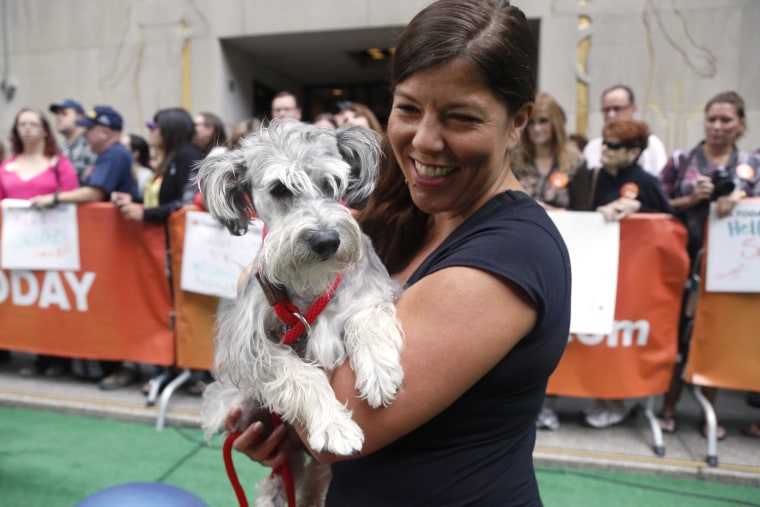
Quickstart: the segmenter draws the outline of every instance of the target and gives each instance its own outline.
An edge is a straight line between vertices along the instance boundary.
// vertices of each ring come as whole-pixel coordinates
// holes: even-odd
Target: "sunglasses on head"
[[[634,147],[629,144],[618,142],[606,140],[603,140],[602,143],[604,145],[608,148],[612,150],[617,150],[623,148],[630,148]]]

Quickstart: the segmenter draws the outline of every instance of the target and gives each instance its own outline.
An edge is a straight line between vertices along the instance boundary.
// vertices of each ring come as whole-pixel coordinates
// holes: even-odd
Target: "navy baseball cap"
[[[63,102],[50,104],[49,109],[52,113],[56,113],[60,110],[68,108],[72,108],[79,114],[84,114],[84,110],[81,104],[71,99],[66,99],[62,101]]]
[[[113,130],[120,131],[122,130],[123,124],[122,116],[115,110],[108,106],[95,106],[93,110],[87,113],[82,119],[77,119],[75,123],[77,125],[89,128],[96,125],[103,125]]]

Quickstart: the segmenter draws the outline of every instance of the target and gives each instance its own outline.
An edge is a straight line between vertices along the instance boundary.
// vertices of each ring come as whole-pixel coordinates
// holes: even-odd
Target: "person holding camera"
[[[744,196],[760,196],[760,155],[740,151],[736,143],[746,129],[745,108],[743,99],[734,91],[718,93],[708,101],[704,110],[704,139],[691,150],[677,150],[669,159],[660,177],[660,182],[679,218],[688,229],[688,242],[687,247],[693,270],[698,253],[702,247],[711,202],[715,202],[717,217],[730,217],[735,206]],[[676,364],[670,388],[666,394],[658,418],[662,430],[668,434],[676,431],[675,407],[682,387],[681,376],[688,347],[689,333],[684,333],[691,318],[686,308],[690,305],[683,304],[680,327],[679,360]],[[703,393],[713,405],[718,391],[714,388],[703,388]],[[718,425],[717,434],[719,440],[725,438],[726,430]],[[705,426],[703,420],[700,424],[700,431],[705,434]],[[685,293],[684,303],[689,299]]]

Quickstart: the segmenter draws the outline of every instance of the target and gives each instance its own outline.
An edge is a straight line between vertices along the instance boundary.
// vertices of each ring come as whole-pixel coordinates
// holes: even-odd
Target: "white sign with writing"
[[[233,236],[207,212],[189,211],[186,215],[186,225],[182,260],[180,286],[183,290],[230,299],[237,297],[237,284],[240,273],[257,255],[262,242],[263,222],[257,219],[252,219],[247,234],[240,236]]]
[[[61,204],[54,207],[40,210],[31,207],[30,201],[5,198],[2,202],[2,236],[0,240],[0,268],[11,270],[63,270],[76,272],[80,270],[80,258],[77,209],[75,204]]]
[[[572,275],[571,310],[570,333],[607,334],[613,330],[617,288],[620,238],[620,222],[606,222],[601,213],[595,212],[551,211],[549,214],[562,236],[569,251]],[[539,257],[536,262],[541,262]]]
[[[708,236],[706,264],[706,290],[712,292],[760,293],[760,200],[745,200],[738,203],[730,217],[718,218],[715,212],[715,203],[712,204],[708,221]]]

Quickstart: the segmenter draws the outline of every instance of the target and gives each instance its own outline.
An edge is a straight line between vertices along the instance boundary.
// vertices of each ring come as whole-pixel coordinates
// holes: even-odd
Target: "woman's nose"
[[[437,152],[443,150],[444,144],[442,134],[442,125],[434,115],[424,115],[419,124],[413,140],[414,147],[423,152]]]

